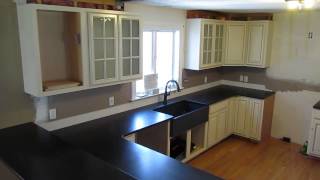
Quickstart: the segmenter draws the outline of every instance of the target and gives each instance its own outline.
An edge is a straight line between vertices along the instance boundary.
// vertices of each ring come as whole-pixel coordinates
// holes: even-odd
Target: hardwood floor
[[[299,153],[301,146],[296,144],[283,142],[273,138],[263,143],[256,144],[247,140],[232,136],[191,161],[188,164],[192,166],[214,174],[225,179],[236,180],[313,180],[320,180],[320,160],[305,156]]]

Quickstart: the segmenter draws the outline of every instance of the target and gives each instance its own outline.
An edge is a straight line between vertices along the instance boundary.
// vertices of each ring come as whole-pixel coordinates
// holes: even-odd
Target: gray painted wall
[[[17,20],[16,9],[15,4],[10,0],[0,0],[0,36],[0,83],[1,81],[0,90],[0,128],[3,128],[15,125],[33,121],[35,114],[32,98],[24,93],[23,88],[23,84],[22,69],[20,52]]]

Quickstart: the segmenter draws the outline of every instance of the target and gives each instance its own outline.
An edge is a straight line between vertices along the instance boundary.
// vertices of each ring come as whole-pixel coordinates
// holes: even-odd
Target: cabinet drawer
[[[320,119],[320,110],[318,110],[314,109],[313,112],[313,118],[316,119]]]
[[[210,106],[209,113],[214,113],[219,111],[228,107],[228,100],[224,100],[224,101],[217,103],[214,104]]]

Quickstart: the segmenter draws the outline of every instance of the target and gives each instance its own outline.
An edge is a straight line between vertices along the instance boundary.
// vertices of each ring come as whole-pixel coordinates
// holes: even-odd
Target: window
[[[143,79],[137,81],[133,87],[134,92],[134,96],[136,99],[151,96],[163,92],[167,81],[173,79],[178,81],[179,77],[179,46],[180,32],[176,30],[172,30],[168,31],[144,31],[143,34]]]

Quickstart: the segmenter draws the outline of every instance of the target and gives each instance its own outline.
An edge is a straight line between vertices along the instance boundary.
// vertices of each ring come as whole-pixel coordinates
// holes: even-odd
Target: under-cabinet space
[[[193,156],[198,154],[206,148],[206,123],[203,123],[191,129],[190,134],[191,132],[190,150],[190,156]]]
[[[167,154],[168,144],[168,134],[169,136],[168,129],[168,122],[164,122],[141,130],[136,133],[135,138],[135,142],[139,144],[144,146],[161,153],[166,155]]]
[[[170,157],[171,157],[180,161],[182,161],[186,158],[187,154],[187,132],[185,132],[180,135],[173,137],[170,138]]]
[[[45,10],[38,10],[37,14],[39,45],[40,57],[41,71],[42,85],[43,91],[50,91],[74,87],[82,85],[83,82],[82,77],[81,37],[80,22],[80,13],[74,12],[49,11]]]

